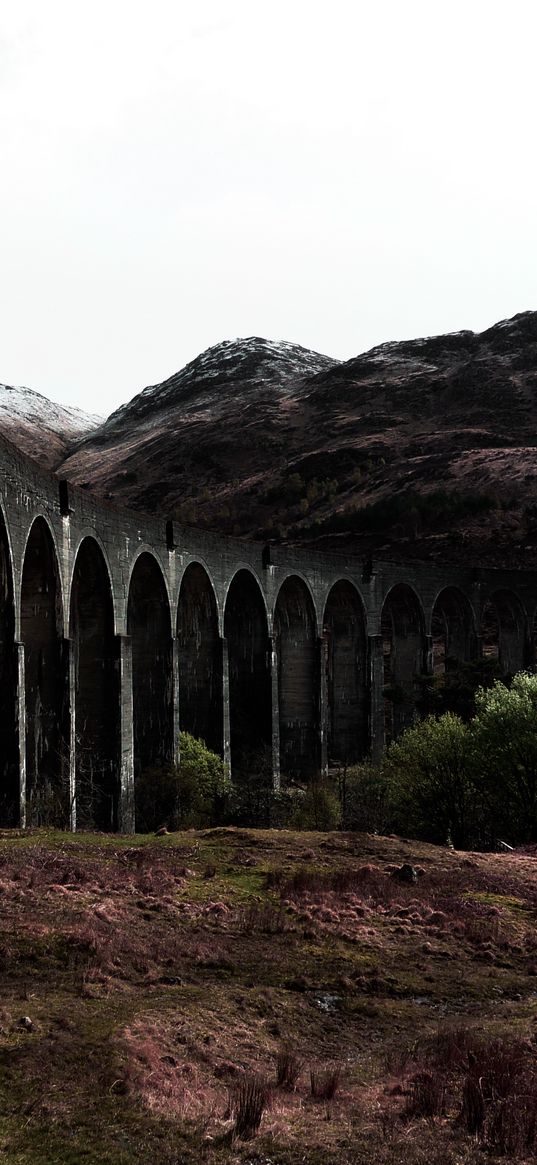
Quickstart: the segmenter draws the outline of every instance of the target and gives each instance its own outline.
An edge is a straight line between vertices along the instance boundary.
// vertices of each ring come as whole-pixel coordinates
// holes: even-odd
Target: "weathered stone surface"
[[[343,555],[323,555],[211,535],[170,523],[166,513],[150,518],[111,508],[41,470],[7,442],[0,439],[0,711],[0,822],[5,825],[44,821],[51,812],[64,823],[131,830],[134,823],[133,781],[137,772],[175,758],[178,726],[203,736],[236,768],[257,747],[278,771],[307,779],[326,764],[349,764],[382,746],[386,729],[395,735],[416,716],[416,674],[443,667],[453,651],[463,660],[479,657],[484,642],[505,673],[533,666],[537,575],[534,571],[480,570],[450,565],[378,561]],[[383,691],[392,683],[402,694],[389,722]]]

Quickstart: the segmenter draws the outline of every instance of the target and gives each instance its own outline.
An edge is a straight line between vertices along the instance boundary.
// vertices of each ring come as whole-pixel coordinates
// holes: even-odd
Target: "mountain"
[[[276,466],[285,471],[290,452],[299,454],[307,438],[302,425],[309,381],[337,366],[337,361],[292,344],[250,338],[224,342],[209,349],[164,383],[147,388],[93,431],[62,464],[61,472],[71,480],[134,508],[170,513],[180,507],[194,520],[210,520],[225,507],[234,507],[243,492],[254,488],[263,491],[272,483]]]
[[[29,388],[0,384],[0,432],[27,454],[49,469],[54,469],[65,456],[71,445],[86,433],[95,429],[101,422],[102,418],[84,412],[76,408],[61,406]]]
[[[343,363],[290,344],[269,342],[255,337],[215,345],[161,385],[150,386],[79,442],[60,470],[74,481],[127,506],[176,516],[182,522],[250,537],[270,538],[368,552],[497,561],[537,563],[537,436],[534,419],[537,405],[537,313],[525,312],[477,334],[469,331],[382,345]]]
[[[256,337],[224,342],[207,350],[164,383],[150,386],[100,424],[84,417],[77,435],[67,424],[68,409],[42,422],[55,431],[61,450],[56,461],[47,449],[48,460],[61,475],[115,503],[175,518],[180,522],[234,534],[358,552],[537,566],[537,313],[525,312],[477,334],[470,331],[381,345],[344,363],[286,342],[276,343]],[[41,457],[38,411],[32,429],[0,410],[0,429],[19,427],[28,452]]]

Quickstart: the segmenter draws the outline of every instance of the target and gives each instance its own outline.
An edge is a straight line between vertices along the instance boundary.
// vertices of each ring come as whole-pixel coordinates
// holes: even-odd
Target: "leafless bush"
[[[277,1086],[287,1091],[295,1091],[303,1066],[303,1062],[292,1048],[285,1046],[280,1049],[277,1056],[276,1063],[276,1082]]]
[[[462,1095],[462,1108],[460,1118],[461,1122],[466,1128],[469,1133],[479,1138],[482,1137],[486,1111],[480,1080],[476,1077],[474,1073],[470,1073],[466,1078],[463,1084]]]
[[[424,1070],[415,1074],[409,1082],[410,1095],[403,1114],[408,1117],[415,1117],[422,1116],[430,1119],[445,1113],[445,1104],[446,1086],[442,1075],[437,1072]]]
[[[523,1082],[522,1089],[493,1103],[486,1130],[486,1141],[488,1149],[495,1154],[511,1157],[534,1157],[537,1147],[537,1089],[535,1079]]]
[[[303,867],[298,869],[290,876],[283,870],[271,870],[267,876],[267,888],[278,888],[283,897],[299,897],[307,893],[318,894],[334,892],[340,894],[356,891],[361,892],[367,897],[380,902],[392,901],[396,892],[400,897],[401,887],[395,887],[382,871],[374,866],[366,865],[358,867],[325,871],[314,867]]]
[[[462,1076],[462,1101],[458,1122],[492,1153],[509,1157],[534,1156],[537,1152],[537,1065],[531,1045],[522,1039],[486,1038],[463,1028],[452,1028],[440,1032],[433,1038],[414,1049],[416,1060],[426,1066],[410,1081],[411,1093],[405,1116],[431,1116],[443,1111],[446,1081],[453,1083]]]
[[[416,1046],[407,1047],[403,1046],[390,1049],[387,1053],[384,1060],[384,1072],[391,1077],[402,1077],[406,1075],[412,1065],[416,1066]]]
[[[235,1119],[232,1137],[244,1140],[250,1139],[258,1132],[264,1111],[270,1105],[271,1097],[271,1089],[265,1080],[255,1076],[244,1076],[238,1083],[230,1097],[230,1107]]]
[[[470,1029],[462,1027],[447,1027],[438,1031],[436,1035],[426,1041],[420,1041],[415,1050],[420,1060],[430,1067],[447,1072],[463,1072],[467,1070],[469,1054],[474,1054],[478,1043],[476,1036]]]
[[[311,1095],[315,1100],[328,1101],[333,1099],[339,1087],[341,1076],[341,1069],[338,1065],[319,1070],[311,1069],[310,1073]]]
[[[244,933],[282,934],[289,929],[289,919],[283,907],[270,902],[254,902],[242,911],[239,918],[239,928]]]

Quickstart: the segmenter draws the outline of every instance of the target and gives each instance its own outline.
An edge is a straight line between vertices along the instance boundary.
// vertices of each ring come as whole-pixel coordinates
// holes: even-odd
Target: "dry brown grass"
[[[0,1019],[0,1139],[18,1165],[71,1165],[86,1154],[89,1165],[172,1165],[179,1159],[217,1165],[229,1159],[240,1088],[245,1085],[245,1128],[256,1125],[248,1116],[246,1081],[274,1081],[278,1061],[278,1084],[255,1132],[258,1157],[287,1165],[342,1165],[374,1159],[381,1165],[473,1162],[477,1144],[515,1158],[535,1152],[532,1114],[535,1108],[533,1013],[537,864],[533,855],[462,855],[396,838],[226,830],[164,838],[141,845],[113,838],[0,837],[1,964],[3,1009]],[[415,886],[402,886],[390,874],[406,860],[425,870]],[[253,1151],[236,1136],[232,1149],[238,1163],[250,1159]],[[31,1032],[19,1025],[24,1014],[32,1018]]]

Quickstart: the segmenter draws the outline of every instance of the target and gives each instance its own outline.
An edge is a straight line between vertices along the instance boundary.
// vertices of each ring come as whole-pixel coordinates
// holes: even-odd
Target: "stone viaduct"
[[[350,763],[372,751],[374,755],[416,717],[417,677],[487,654],[496,654],[503,673],[534,667],[533,631],[537,601],[537,573],[369,561],[340,555],[319,555],[214,536],[107,506],[42,470],[3,439],[0,444],[0,826],[48,821],[50,802],[61,790],[72,828],[134,829],[134,785],[138,772],[177,758],[180,727],[202,738],[235,769],[262,752],[278,782],[280,772],[302,780],[337,763]]]

